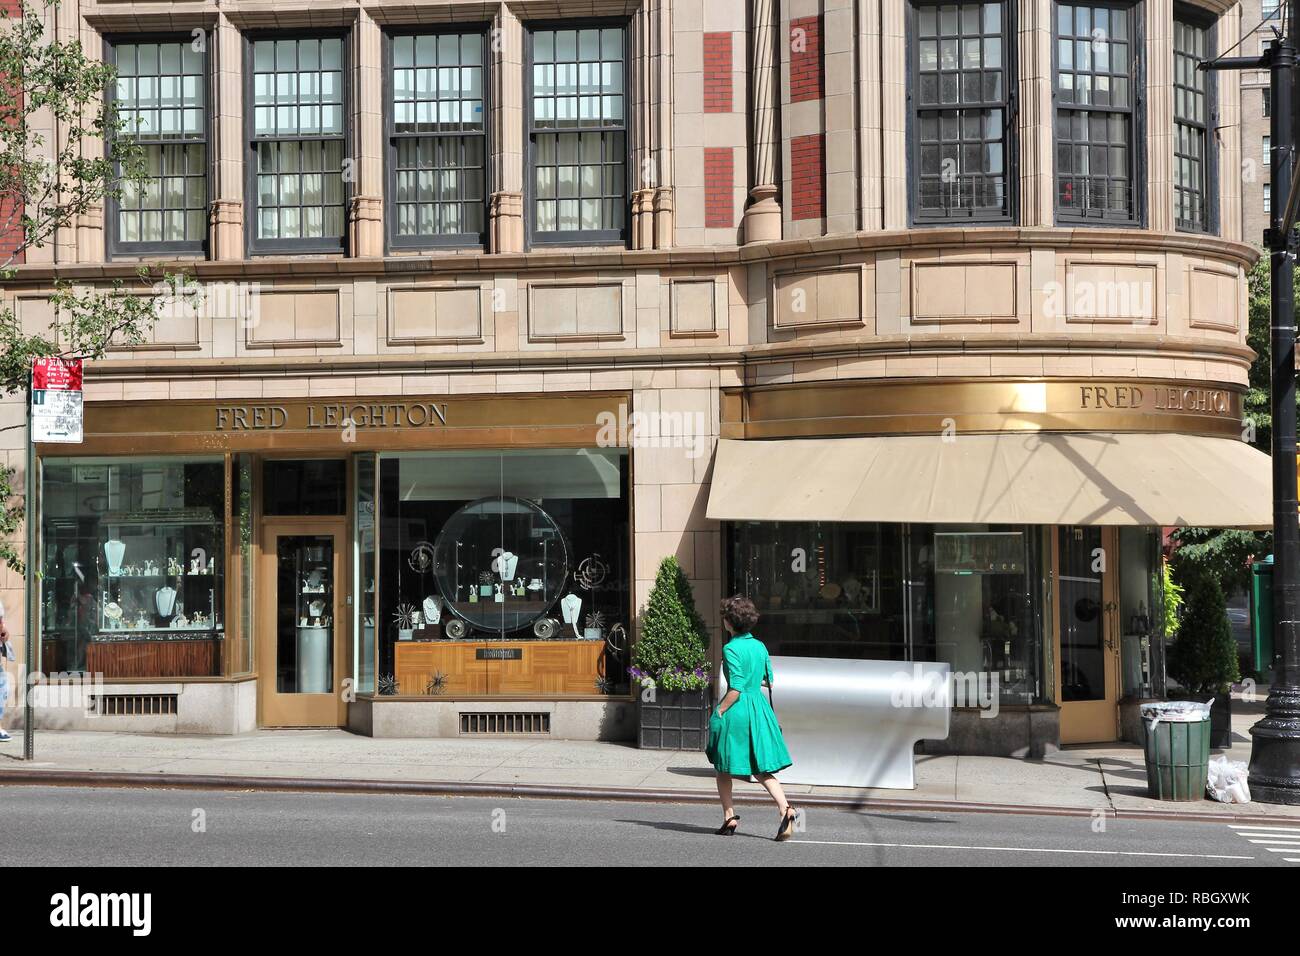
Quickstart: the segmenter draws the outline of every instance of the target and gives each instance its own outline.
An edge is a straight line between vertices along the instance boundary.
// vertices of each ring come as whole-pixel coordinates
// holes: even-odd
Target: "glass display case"
[[[196,508],[192,513],[176,512],[163,515],[106,515],[101,524],[104,539],[97,559],[100,588],[98,640],[139,639],[155,635],[168,638],[195,634],[214,635],[223,629],[217,597],[222,573],[213,549],[211,515]]]
[[[512,497],[494,496],[469,503],[450,517],[434,544],[434,580],[445,606],[474,628],[502,634],[529,628],[552,612],[567,578],[569,569],[565,538],[554,520],[534,502]],[[419,561],[418,552],[411,560]]]

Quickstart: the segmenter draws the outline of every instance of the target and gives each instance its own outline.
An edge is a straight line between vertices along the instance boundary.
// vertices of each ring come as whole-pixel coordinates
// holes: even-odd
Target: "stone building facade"
[[[1240,458],[1246,347],[1246,272],[1257,255],[1243,234],[1242,92],[1232,72],[1200,87],[1186,66],[1238,41],[1244,6],[1222,0],[1061,3],[1054,0],[67,0],[50,29],[114,60],[120,106],[144,118],[158,185],[79,219],[46,248],[33,250],[3,294],[29,328],[52,322],[46,295],[59,278],[103,289],[141,264],[182,271],[208,293],[202,306],[169,309],[146,342],[126,345],[88,369],[83,447],[40,445],[34,564],[45,573],[27,610],[23,580],[4,573],[0,592],[18,637],[38,628],[41,671],[98,670],[108,675],[95,718],[48,710],[48,725],[236,732],[271,725],[342,724],[375,735],[471,733],[481,715],[519,714],[556,736],[631,738],[636,698],[626,684],[626,648],[610,632],[632,632],[664,556],[675,556],[689,577],[718,655],[723,592],[745,589],[761,600],[775,654],[948,660],[956,670],[998,673],[1004,688],[998,720],[958,719],[950,746],[983,752],[1036,752],[1069,739],[1115,739],[1121,703],[1160,692],[1158,637],[1148,588],[1152,528],[1181,521],[1246,524],[1230,480],[1267,480],[1255,458]],[[1073,458],[1068,441],[1053,452],[1102,502],[1085,514],[1035,476],[1038,456],[996,479],[1050,498],[1044,509],[973,503],[963,513],[918,507],[907,515],[881,503],[899,500],[907,479],[832,519],[826,496],[780,485],[780,462],[769,462],[752,479],[777,483],[769,507],[734,515],[710,491],[737,479],[718,445],[878,440],[934,443],[970,458],[958,486],[986,480],[998,452],[982,440],[1116,437],[1114,456],[1149,456],[1157,471],[1177,455],[1200,476],[1195,501],[1152,502],[1152,490],[1125,486],[1109,460]],[[477,502],[516,499],[531,516],[528,533],[493,550],[449,585],[442,532]],[[1109,570],[1078,600],[1101,610],[1082,623],[1062,616],[1074,550],[1128,554],[1132,589]],[[595,625],[513,608],[534,580],[550,599],[571,593],[603,614]],[[167,577],[172,550],[215,549],[215,558],[180,583],[132,590],[124,569]],[[334,603],[289,606],[293,567],[335,574]],[[541,618],[572,638],[569,658],[520,673],[546,630],[529,630]],[[178,590],[207,646],[178,664],[177,612],[155,593]],[[537,564],[515,581],[494,577],[503,546]],[[26,469],[25,434],[0,431],[10,467]],[[814,567],[785,582],[788,540]],[[556,566],[540,513],[548,512],[568,563]],[[607,573],[592,589],[578,566],[595,554]],[[601,429],[621,416],[640,416],[610,441]],[[567,491],[530,484],[529,475],[554,474]],[[521,642],[513,665],[490,642]],[[21,404],[2,406],[4,424],[21,424]],[[954,487],[936,488],[933,500],[958,501]]]

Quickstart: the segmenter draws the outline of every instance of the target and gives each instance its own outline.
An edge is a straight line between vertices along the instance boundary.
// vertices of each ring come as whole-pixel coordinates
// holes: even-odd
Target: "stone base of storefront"
[[[91,703],[58,687],[36,689],[34,693],[35,727],[44,730],[101,731],[123,733],[225,735],[247,733],[257,729],[257,680],[250,679],[235,682],[107,683],[88,692],[97,699]]]
[[[636,702],[628,699],[582,700],[430,700],[361,698],[349,705],[347,729],[354,733],[374,737],[400,737],[457,738],[468,736],[535,736],[550,739],[633,742],[636,735]],[[499,722],[476,720],[469,733],[462,732],[462,715],[508,715],[545,715],[546,731],[537,730],[538,722],[533,722],[529,729],[513,732],[481,729]]]
[[[939,755],[965,755],[1039,758],[1059,748],[1060,736],[1060,709],[1052,705],[1002,707],[995,716],[988,716],[978,708],[957,708],[952,711],[949,736],[943,740],[927,740],[923,742],[923,753]]]

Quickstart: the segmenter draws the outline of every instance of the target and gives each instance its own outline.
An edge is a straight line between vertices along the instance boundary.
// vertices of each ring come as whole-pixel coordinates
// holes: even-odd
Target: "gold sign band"
[[[37,445],[38,454],[51,456],[204,453],[239,451],[312,453],[490,447],[587,447],[602,443],[601,422],[611,416],[626,415],[632,400],[627,393],[585,393],[561,396],[527,394],[414,397],[367,397],[148,402],[113,401],[85,403],[85,441],[79,445]]]
[[[721,405],[721,437],[747,439],[849,435],[928,434],[951,432],[982,433],[1014,431],[1098,432],[1170,432],[1240,438],[1243,433],[1243,389],[1218,383],[1146,379],[1118,380],[1088,378],[1008,381],[968,380],[873,382],[827,382],[724,390]]]

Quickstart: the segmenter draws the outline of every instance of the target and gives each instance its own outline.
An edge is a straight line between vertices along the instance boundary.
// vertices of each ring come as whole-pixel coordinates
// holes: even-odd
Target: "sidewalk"
[[[36,761],[21,761],[21,737],[0,746],[0,786],[7,782],[291,789],[368,789],[424,792],[678,800],[712,799],[714,792],[713,771],[702,753],[647,751],[626,744],[526,739],[372,739],[337,730],[263,731],[235,738],[41,731],[36,738]],[[1202,801],[1178,803],[1148,799],[1142,752],[1133,745],[1070,747],[1040,760],[963,756],[917,756],[917,789],[906,791],[788,785],[787,791],[808,803],[857,808],[914,808],[923,806],[1015,812],[1104,813],[1108,815],[1286,819],[1300,825],[1300,808],[1253,803],[1244,806]],[[1234,714],[1234,742],[1229,759],[1247,761],[1251,750],[1247,730],[1263,708],[1239,703],[1233,709],[1257,711]],[[762,795],[756,783],[738,784],[737,795]]]

